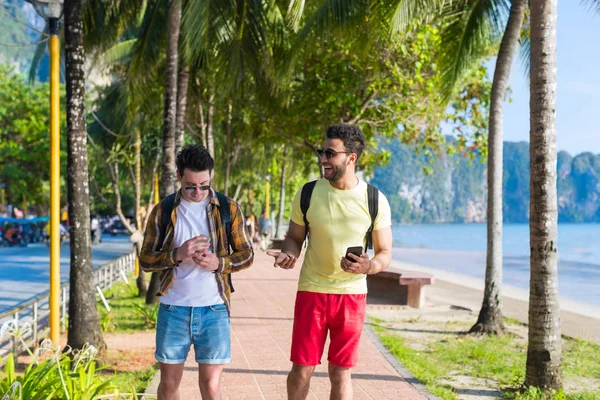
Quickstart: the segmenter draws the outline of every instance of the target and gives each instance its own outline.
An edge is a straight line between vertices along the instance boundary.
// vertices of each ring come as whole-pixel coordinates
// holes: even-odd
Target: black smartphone
[[[347,256],[351,253],[359,257],[362,255],[363,251],[363,250],[362,246],[351,246],[353,247],[348,247],[345,258],[350,261],[355,262],[355,260]]]

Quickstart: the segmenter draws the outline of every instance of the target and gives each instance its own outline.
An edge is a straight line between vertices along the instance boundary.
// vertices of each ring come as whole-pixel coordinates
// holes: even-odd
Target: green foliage
[[[130,332],[150,330],[154,329],[156,325],[156,319],[158,311],[158,304],[146,305],[145,299],[137,296],[137,291],[135,277],[130,276],[128,280],[128,284],[124,282],[118,282],[104,292],[105,296],[109,302],[111,310],[110,313],[106,310],[100,301],[97,303],[99,312],[101,328],[103,332]]]
[[[38,206],[38,212],[45,210],[49,203],[49,172],[50,160],[48,124],[49,120],[49,84],[28,85],[22,76],[15,74],[10,67],[0,65],[0,158],[2,162],[0,166],[0,181],[6,185],[7,202],[22,207],[24,196],[30,206]],[[61,134],[61,171],[66,171],[66,135]],[[63,133],[65,124],[64,104],[61,108],[60,122]],[[66,199],[66,190],[61,190],[64,199]],[[64,103],[64,93],[60,103]]]
[[[5,370],[6,376],[0,383],[0,393],[10,399],[56,399],[91,400],[96,399],[100,396],[109,393],[114,393],[115,387],[111,381],[102,377],[98,372],[94,358],[96,351],[92,346],[86,346],[79,352],[66,351],[61,353],[60,347],[55,348],[47,339],[35,354],[32,361],[26,368],[23,375],[16,375],[13,354],[9,355],[6,361]],[[51,357],[41,360],[44,353],[49,353]]]

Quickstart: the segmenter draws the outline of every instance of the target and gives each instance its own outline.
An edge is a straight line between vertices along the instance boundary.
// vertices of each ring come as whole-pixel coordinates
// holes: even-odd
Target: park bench
[[[385,270],[373,275],[369,275],[367,281],[369,293],[377,296],[391,298],[400,304],[416,308],[422,308],[425,304],[425,287],[434,283],[435,279],[432,274],[416,271],[404,270],[397,266],[392,265]],[[389,285],[394,280],[398,281],[399,286]]]

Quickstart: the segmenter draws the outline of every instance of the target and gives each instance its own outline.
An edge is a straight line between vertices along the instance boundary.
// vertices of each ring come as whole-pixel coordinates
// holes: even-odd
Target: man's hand
[[[209,271],[216,271],[219,266],[219,262],[218,257],[214,254],[208,251],[205,251],[201,253],[197,253],[191,258],[196,264]]]
[[[283,269],[290,269],[294,268],[297,260],[297,257],[287,253],[269,250],[265,253],[268,255],[274,257],[274,267],[279,267]]]
[[[191,258],[195,255],[204,253],[210,246],[210,242],[206,236],[201,235],[190,239],[183,243],[177,250],[176,257],[178,261],[184,261]]]
[[[346,272],[356,274],[367,274],[371,267],[371,263],[367,254],[363,252],[361,256],[359,257],[349,252],[348,257],[354,260],[354,262],[350,261],[344,257],[341,258],[341,268]]]

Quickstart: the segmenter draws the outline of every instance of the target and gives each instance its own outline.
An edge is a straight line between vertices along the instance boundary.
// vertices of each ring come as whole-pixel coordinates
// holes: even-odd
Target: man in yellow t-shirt
[[[323,178],[316,182],[306,214],[309,233],[307,249],[301,271],[294,313],[294,323],[291,354],[292,368],[287,380],[288,399],[306,399],[312,374],[316,365],[320,364],[328,331],[330,336],[330,346],[328,351],[329,375],[332,387],[331,399],[352,399],[351,369],[357,364],[359,343],[364,323],[367,290],[366,275],[377,273],[387,268],[391,260],[392,235],[391,230],[391,214],[388,201],[381,192],[378,196],[378,213],[374,222],[373,235],[374,257],[370,259],[364,251],[358,256],[346,253],[348,247],[360,246],[364,248],[366,234],[371,224],[367,193],[367,184],[355,175],[356,162],[364,149],[364,136],[357,126],[340,124],[328,127],[324,147],[318,151],[324,172]],[[305,238],[305,221],[300,205],[302,195],[300,190],[294,198],[289,231],[283,243],[281,252],[266,252],[275,258],[274,265],[286,269],[294,268]]]

